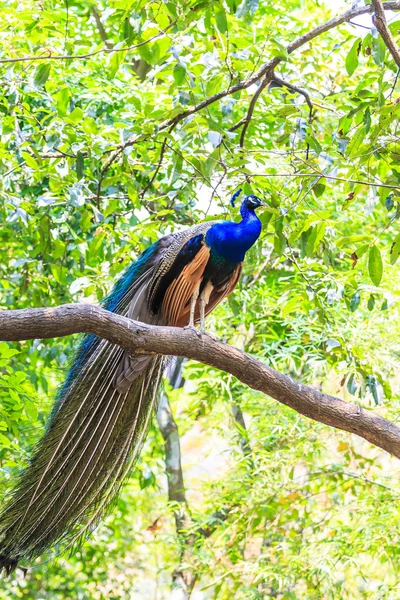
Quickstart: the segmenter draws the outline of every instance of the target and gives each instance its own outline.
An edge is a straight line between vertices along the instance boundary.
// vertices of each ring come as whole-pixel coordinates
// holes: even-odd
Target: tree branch
[[[109,40],[101,19],[100,15],[95,5],[94,4],[91,8],[91,12],[96,22],[97,27],[101,38],[103,42],[107,49],[112,49],[113,45]]]
[[[167,394],[164,390],[161,395],[156,415],[159,428],[165,443],[165,458],[168,487],[168,493],[169,501],[182,504],[186,504],[185,490],[181,462],[181,458],[180,439],[178,429],[172,413]],[[177,380],[181,378],[181,367],[182,361],[181,359],[173,364],[169,376],[170,382],[173,387],[179,387]],[[175,511],[176,526],[178,534],[182,530],[184,523],[183,511]]]
[[[241,81],[205,99],[197,104],[167,120],[159,125],[158,131],[162,131],[177,124],[192,115],[227,96],[247,88],[268,76],[280,63],[282,59],[278,57],[274,57],[261,66],[261,68],[248,78]],[[372,12],[374,8],[370,5],[356,8],[352,8],[309,31],[295,40],[286,47],[287,54],[290,54],[313,39],[326,32],[358,16]],[[400,10],[400,1],[394,2],[385,2],[382,7],[386,10]],[[133,143],[129,139],[117,148],[118,154]],[[247,116],[232,127],[231,132],[248,122]]]
[[[398,67],[400,68],[400,50],[395,41],[387,24],[383,5],[381,0],[371,0],[374,13],[373,17],[373,21],[384,42],[386,46],[390,52]]]
[[[92,333],[122,347],[130,353],[143,354],[157,354],[183,356],[207,364],[231,374],[251,388],[264,393],[304,415],[314,420],[336,428],[356,434],[400,459],[400,428],[386,419],[375,413],[321,392],[293,380],[285,374],[279,373],[252,357],[226,344],[214,340],[206,335],[198,336],[197,332],[178,328],[153,326],[128,319],[92,305],[80,304],[47,308],[0,311],[0,340],[13,341],[64,336],[76,333]]]
[[[244,147],[244,142],[245,136],[253,114],[257,101],[263,91],[269,84],[273,78],[273,72],[272,70],[265,75],[253,97],[249,105],[248,111],[246,116],[243,122],[243,127],[240,138],[239,146],[242,148]]]

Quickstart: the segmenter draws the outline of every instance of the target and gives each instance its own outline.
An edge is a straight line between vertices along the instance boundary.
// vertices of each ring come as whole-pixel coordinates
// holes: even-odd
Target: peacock
[[[162,375],[164,358],[160,356],[131,356],[118,346],[92,335],[86,335],[82,340],[64,383],[59,390],[43,436],[34,450],[30,463],[22,473],[0,514],[0,568],[10,574],[21,561],[31,561],[47,550],[59,547],[72,548],[93,530],[112,503],[139,454],[145,438]],[[205,332],[205,317],[235,288],[240,276],[245,255],[261,234],[261,223],[254,211],[265,204],[256,195],[247,195],[240,206],[241,221],[208,221],[163,237],[147,248],[116,283],[111,293],[101,304],[105,309],[145,323],[178,327],[194,327],[200,323],[200,332]],[[237,190],[231,199],[232,206],[242,190]]]

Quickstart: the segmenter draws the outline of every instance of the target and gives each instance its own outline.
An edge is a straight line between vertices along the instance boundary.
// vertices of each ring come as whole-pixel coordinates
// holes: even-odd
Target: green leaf
[[[372,311],[374,309],[375,303],[375,297],[372,293],[369,297],[367,305],[369,311]]]
[[[274,237],[274,247],[275,251],[278,255],[282,254],[286,247],[287,242],[284,234],[278,231]]]
[[[367,375],[367,385],[369,389],[372,394],[374,401],[376,405],[381,405],[383,402],[383,389],[381,384],[377,378],[373,375]]]
[[[350,394],[355,395],[356,392],[358,388],[356,377],[355,373],[352,373],[349,378],[347,382],[347,388],[350,393]]]
[[[21,155],[25,161],[28,166],[36,171],[38,171],[40,168],[38,163],[32,155],[27,152],[21,152]]]
[[[10,348],[7,342],[1,341],[0,344],[0,356],[4,358],[9,358],[19,353],[18,350],[17,350]]]
[[[363,121],[365,125],[366,131],[367,134],[370,130],[371,124],[371,115],[369,107],[368,106],[364,113]]]
[[[181,85],[185,78],[186,74],[186,70],[185,66],[180,63],[174,66],[173,75],[175,82],[178,86]]]
[[[351,77],[358,66],[358,58],[360,51],[362,42],[360,39],[356,39],[353,44],[346,58],[345,64],[348,75]]]
[[[326,185],[323,183],[317,183],[313,186],[312,190],[316,197],[317,198],[321,197],[323,194],[326,188]]]
[[[2,433],[0,433],[0,447],[3,447],[10,448],[11,444],[10,440]]]
[[[227,19],[225,11],[222,7],[215,15],[216,23],[218,30],[223,34],[227,33],[228,27]]]
[[[370,277],[375,286],[379,286],[382,278],[383,268],[381,253],[378,247],[375,245],[370,248],[368,262],[368,268]]]
[[[51,64],[49,63],[41,63],[37,68],[35,72],[34,81],[34,85],[39,88],[43,86],[47,81],[50,73],[51,68]]]
[[[390,260],[391,266],[395,264],[400,254],[400,233],[399,233],[392,244],[390,251]]]
[[[379,66],[383,64],[386,52],[386,46],[381,36],[379,35],[378,37],[373,39],[372,53],[373,57],[375,63]]]
[[[155,475],[154,474],[149,468],[146,469],[140,473],[139,477],[139,481],[140,487],[142,490],[148,487],[153,486],[155,485],[156,479]]]
[[[293,314],[297,312],[302,311],[303,299],[301,296],[295,296],[291,298],[290,298],[287,303],[284,304],[281,310],[281,314],[284,319],[288,314]]]
[[[135,31],[131,23],[129,18],[126,18],[123,23],[122,32],[122,39],[124,39],[125,40],[127,45],[130,46],[132,43],[135,36]]]
[[[289,57],[288,52],[286,46],[279,41],[275,38],[271,38],[270,41],[273,44],[274,48],[272,51],[273,55],[279,58],[283,61],[287,61]]]
[[[310,135],[307,135],[305,139],[306,142],[314,152],[318,155],[320,155],[322,151],[322,147],[321,146],[316,138]],[[313,189],[314,193],[315,191],[315,187],[320,184],[316,184]],[[288,107],[291,108],[293,107]]]
[[[361,125],[353,136],[351,140],[346,149],[345,154],[351,158],[356,156],[361,145],[366,135],[366,129],[365,125]]]
[[[177,16],[177,12],[175,4],[172,2],[167,2],[165,5],[166,7],[173,16],[175,17]]]
[[[60,116],[65,116],[67,112],[68,105],[70,96],[70,89],[65,87],[60,90],[59,91],[56,95],[56,104],[57,110]]]
[[[251,16],[252,15],[257,11],[259,4],[259,0],[243,0],[237,10],[236,15],[237,18],[241,18],[247,14],[249,12]]]
[[[84,113],[82,109],[78,107],[75,107],[73,111],[69,113],[68,118],[72,123],[77,124],[81,122],[84,116]]]
[[[62,284],[64,281],[63,273],[63,269],[61,265],[54,263],[50,265],[50,267],[51,271],[54,278],[57,282],[58,283]]]
[[[355,312],[359,306],[361,297],[360,298],[360,294],[358,291],[354,293],[350,300],[350,310],[351,312]]]
[[[114,52],[111,57],[109,65],[109,76],[112,80],[114,78],[120,66],[124,61],[125,60],[126,52],[120,51],[122,52]]]

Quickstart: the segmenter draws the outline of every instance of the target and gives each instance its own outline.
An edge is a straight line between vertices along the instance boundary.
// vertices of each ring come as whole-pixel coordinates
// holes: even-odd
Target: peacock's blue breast
[[[245,222],[240,223],[236,223],[228,221],[217,223],[210,228],[206,235],[206,243],[211,249],[215,253],[228,260],[233,263],[239,263],[243,261],[245,254],[257,240],[261,232],[261,224],[258,218],[254,214],[254,219],[249,219]]]

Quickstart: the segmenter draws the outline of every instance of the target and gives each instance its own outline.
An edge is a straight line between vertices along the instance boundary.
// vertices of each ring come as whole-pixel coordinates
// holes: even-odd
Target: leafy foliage
[[[112,282],[146,246],[166,232],[208,218],[238,218],[228,199],[238,187],[262,196],[268,204],[261,241],[248,255],[240,288],[209,319],[215,333],[298,379],[397,420],[399,333],[398,275],[400,198],[399,101],[396,86],[397,69],[376,30],[342,24],[289,54],[286,45],[333,16],[324,2],[300,0],[286,2],[173,0],[162,3],[122,0],[105,2],[9,0],[1,3],[1,59],[33,57],[28,61],[1,63],[0,218],[0,308],[20,308],[103,299]],[[397,466],[367,443],[311,422],[241,386],[231,378],[202,365],[187,364],[185,389],[170,391],[183,440],[186,481],[194,528],[209,521],[225,505],[231,509],[208,539],[200,539],[190,559],[199,576],[199,598],[397,598],[399,520]],[[140,598],[151,591],[160,598],[169,597],[170,575],[180,558],[171,505],[167,504],[161,435],[153,428],[140,461],[113,514],[76,556],[36,566],[25,580],[18,577],[2,585],[0,599],[23,598]],[[40,434],[57,383],[61,380],[74,342],[61,339],[15,345],[0,344],[0,455],[4,492]],[[304,97],[292,88],[272,85],[260,95],[241,147],[241,127],[234,128],[245,117],[257,84],[223,97],[166,129],[165,122],[246,78],[272,57],[279,57],[279,78],[307,91],[313,103],[312,117]],[[213,466],[202,479],[193,468],[208,447]],[[239,404],[246,415],[247,430],[239,429],[231,418],[231,406]],[[398,17],[392,15],[390,28],[398,41]],[[252,453],[244,456],[239,445],[244,436]]]

